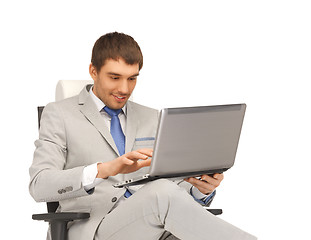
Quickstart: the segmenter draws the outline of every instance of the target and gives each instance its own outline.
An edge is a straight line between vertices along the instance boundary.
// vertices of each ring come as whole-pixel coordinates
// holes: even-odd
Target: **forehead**
[[[100,72],[100,73],[104,74],[108,74],[110,73],[127,76],[127,75],[131,76],[139,73],[139,63],[131,65],[126,63],[122,58],[121,58],[117,60],[111,59],[106,60],[103,66],[101,67]]]

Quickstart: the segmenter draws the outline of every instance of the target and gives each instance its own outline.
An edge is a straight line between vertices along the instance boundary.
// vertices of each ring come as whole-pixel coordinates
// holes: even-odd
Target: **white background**
[[[28,169],[31,163],[37,131],[36,107],[54,100],[56,82],[61,79],[90,79],[88,72],[92,46],[98,37],[110,31],[119,31],[132,35],[139,43],[144,55],[144,65],[139,78],[134,98],[139,103],[156,108],[175,106],[207,105],[245,102],[248,106],[235,165],[226,175],[212,206],[224,208],[222,218],[263,239],[311,239],[310,229],[310,144],[311,128],[310,105],[311,51],[311,1],[289,0],[183,1],[76,1],[32,1],[13,0],[0,2],[1,42],[0,46],[1,114],[1,220],[1,235],[11,239],[45,239],[47,224],[31,220],[31,214],[45,211],[45,203],[36,204],[28,192]]]

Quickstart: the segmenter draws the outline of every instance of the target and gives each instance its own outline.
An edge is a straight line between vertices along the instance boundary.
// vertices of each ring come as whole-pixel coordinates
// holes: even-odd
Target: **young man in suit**
[[[68,234],[69,240],[140,239],[162,239],[170,233],[181,239],[255,239],[254,237],[207,212],[200,205],[209,205],[215,194],[215,190],[223,178],[223,174],[203,175],[200,180],[192,178],[176,182],[163,179],[151,182],[145,185],[125,188],[114,188],[112,184],[147,172],[151,161],[152,151],[158,118],[158,111],[129,101],[131,94],[135,87],[140,70],[143,64],[143,58],[140,48],[134,39],[127,35],[115,32],[104,35],[97,40],[93,48],[89,71],[94,83],[85,87],[78,96],[48,104],[42,114],[39,138],[35,143],[36,147],[34,158],[30,171],[30,193],[36,201],[60,201],[59,211],[73,211],[90,212],[90,219],[70,223]]]

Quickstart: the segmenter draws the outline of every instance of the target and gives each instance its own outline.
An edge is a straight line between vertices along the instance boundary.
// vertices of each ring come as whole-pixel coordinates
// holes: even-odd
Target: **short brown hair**
[[[143,56],[140,48],[136,41],[130,36],[123,33],[114,32],[103,35],[95,42],[92,52],[92,56],[91,60],[92,64],[98,72],[105,63],[105,61],[109,59],[118,60],[121,58],[128,64],[131,65],[135,64],[139,64],[139,71],[143,65]]]

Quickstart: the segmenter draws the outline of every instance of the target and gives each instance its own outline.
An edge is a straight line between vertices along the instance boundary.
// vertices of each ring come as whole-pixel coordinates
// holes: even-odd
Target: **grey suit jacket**
[[[120,174],[114,177],[110,177],[102,183],[96,186],[93,194],[88,194],[84,189],[81,182],[84,167],[93,163],[113,160],[119,156],[117,148],[108,129],[89,94],[90,84],[77,96],[48,104],[42,114],[39,138],[35,143],[36,148],[33,161],[30,170],[30,193],[36,201],[59,201],[60,205],[58,211],[66,212],[71,211],[90,212],[90,219],[70,223],[69,233],[69,239],[82,240],[93,240],[96,229],[106,214],[114,207],[116,200],[124,195],[125,189],[113,188],[113,184],[122,180],[148,172],[148,168],[143,168],[133,174]],[[155,140],[145,140],[155,136],[158,122],[158,111],[129,101],[127,105],[126,152],[146,147],[152,148]],[[191,185],[183,181],[181,185],[189,191]]]

